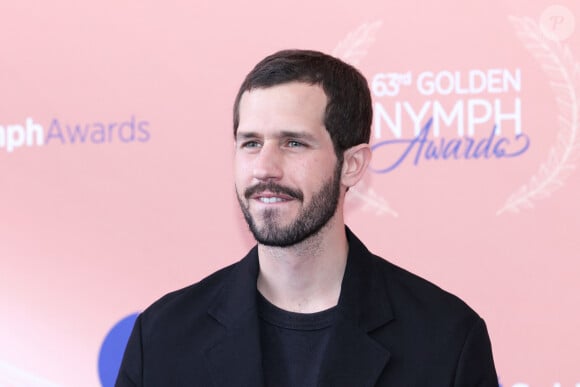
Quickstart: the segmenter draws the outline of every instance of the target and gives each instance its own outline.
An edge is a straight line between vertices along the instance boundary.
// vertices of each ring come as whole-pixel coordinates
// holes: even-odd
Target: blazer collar
[[[224,286],[208,312],[223,328],[221,340],[206,350],[206,357],[209,369],[216,387],[247,386],[263,387],[262,365],[259,330],[259,321],[256,304],[257,292],[257,279],[259,268],[257,245],[238,264],[234,265],[230,276],[226,278]]]
[[[369,387],[374,385],[390,359],[389,351],[372,338],[371,332],[393,320],[394,316],[388,296],[385,279],[378,267],[379,262],[350,230],[346,228],[349,245],[349,252],[338,305],[339,313],[327,351],[327,356],[322,366],[319,385],[337,387]]]
[[[349,252],[339,300],[337,318],[321,370],[319,385],[337,387],[356,385],[358,387],[373,386],[390,358],[388,350],[374,340],[368,333],[394,319],[384,279],[376,267],[377,260],[350,230],[346,228],[347,237],[349,242]],[[259,268],[257,247],[255,247],[233,268],[230,276],[208,312],[223,328],[222,339],[215,345],[206,350],[206,358],[216,386],[223,387],[236,385],[255,386],[263,386],[258,314],[256,303],[256,284]]]

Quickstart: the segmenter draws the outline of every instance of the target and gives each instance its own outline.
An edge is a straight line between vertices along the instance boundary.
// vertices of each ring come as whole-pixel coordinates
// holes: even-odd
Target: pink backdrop
[[[139,311],[168,291],[183,287],[242,257],[253,242],[237,209],[232,182],[231,102],[243,77],[256,61],[278,49],[296,47],[331,52],[358,66],[370,80],[375,103],[373,167],[363,184],[349,194],[348,223],[373,251],[461,296],[487,320],[502,386],[580,386],[580,283],[579,244],[580,218],[580,174],[575,169],[580,159],[580,4],[575,0],[558,2],[513,0],[413,2],[358,1],[230,2],[190,1],[106,1],[96,2],[23,0],[0,4],[0,86],[0,386],[99,386],[98,359],[106,334],[124,317]]]

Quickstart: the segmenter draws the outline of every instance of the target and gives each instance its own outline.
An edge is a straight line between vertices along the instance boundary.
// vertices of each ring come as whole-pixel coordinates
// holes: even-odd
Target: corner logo
[[[47,125],[43,125],[31,117],[27,117],[24,122],[6,125],[0,125],[0,151],[4,150],[11,153],[23,147],[38,147],[58,144],[62,145],[71,144],[81,145],[86,144],[91,144],[149,142],[151,136],[148,121],[139,120],[133,115],[128,120],[111,122],[98,121],[89,123],[72,123],[63,121],[54,117]]]
[[[371,88],[374,98],[374,143],[371,148],[376,155],[370,169],[376,174],[386,174],[404,166],[418,166],[428,162],[460,160],[508,159],[524,155],[531,146],[532,141],[522,124],[522,104],[520,93],[523,81],[521,68],[473,68],[463,71],[445,69],[437,72],[419,70],[415,73],[406,70],[382,72],[371,75]],[[547,75],[558,106],[557,120],[550,129],[558,131],[557,140],[549,150],[545,160],[528,180],[509,194],[495,214],[514,213],[533,208],[536,201],[547,198],[562,187],[575,169],[580,153],[580,63],[575,60],[569,47],[563,41],[575,31],[575,16],[565,7],[553,6],[546,9],[538,22],[528,17],[509,17],[517,35],[525,47]],[[374,42],[382,21],[361,25],[345,37],[332,53],[355,66],[364,58]],[[389,214],[397,218],[398,214],[371,186],[364,183],[352,190],[351,197],[363,202],[364,208],[374,211],[377,215]]]

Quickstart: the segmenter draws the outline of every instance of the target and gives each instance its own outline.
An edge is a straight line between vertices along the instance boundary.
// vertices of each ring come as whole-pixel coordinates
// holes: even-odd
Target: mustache
[[[247,199],[254,195],[262,192],[267,191],[277,194],[283,194],[294,198],[303,201],[304,196],[302,192],[298,190],[283,186],[273,182],[267,182],[265,183],[259,183],[251,187],[247,188],[244,192],[244,197]]]

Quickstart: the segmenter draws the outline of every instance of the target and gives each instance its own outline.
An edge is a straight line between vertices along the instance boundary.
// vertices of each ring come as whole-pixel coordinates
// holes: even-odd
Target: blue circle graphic
[[[98,365],[98,369],[100,381],[103,387],[113,387],[120,367],[125,348],[136,319],[139,313],[134,313],[124,318],[114,325],[105,337],[99,354]]]

